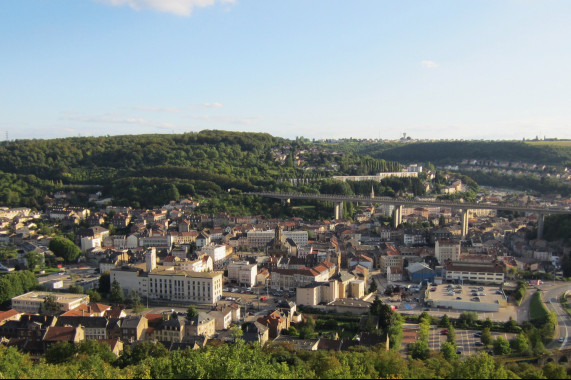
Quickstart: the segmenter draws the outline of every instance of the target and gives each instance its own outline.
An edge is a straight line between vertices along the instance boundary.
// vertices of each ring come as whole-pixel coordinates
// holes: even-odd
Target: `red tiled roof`
[[[79,317],[86,316],[86,312],[81,310],[74,309],[66,312],[61,315],[63,317]],[[89,314],[88,315],[89,317]]]
[[[145,318],[147,318],[149,324],[160,323],[163,319],[163,315],[161,314],[149,313],[145,315]]]
[[[115,308],[117,309],[112,309],[108,310],[105,312],[105,316],[109,318],[120,318],[121,314],[123,310],[119,308]]]
[[[89,303],[89,306],[93,312],[100,313],[102,313],[110,309],[111,307],[111,306],[103,304],[95,303]]]
[[[74,341],[76,333],[76,327],[70,327],[50,326],[47,330],[46,334],[43,341]]]
[[[2,321],[11,318],[20,314],[19,312],[13,309],[9,309],[11,310],[0,312],[0,321]]]

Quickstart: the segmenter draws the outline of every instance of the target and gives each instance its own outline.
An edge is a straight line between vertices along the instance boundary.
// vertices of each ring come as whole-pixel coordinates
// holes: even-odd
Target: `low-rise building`
[[[188,321],[185,327],[185,336],[204,336],[209,338],[215,334],[216,328],[216,321],[214,316],[207,314],[209,313],[199,312],[196,316]]]
[[[262,347],[268,341],[269,337],[269,328],[256,321],[254,322],[250,322],[243,325],[242,329],[244,333],[242,337],[246,342],[258,342]]]
[[[89,304],[89,296],[82,294],[60,293],[55,293],[36,291],[32,291],[16,297],[12,298],[12,308],[20,312],[25,313],[35,314],[39,313],[40,308],[48,295],[52,295],[56,298],[56,302],[60,305],[62,311],[68,311],[77,308],[80,304]]]
[[[84,335],[85,339],[90,340],[94,340],[107,339],[107,326],[108,322],[107,318],[103,317],[75,317],[69,316],[67,317],[61,316],[57,318],[56,326],[62,327],[69,326],[79,328],[77,327],[82,327],[84,330]]]
[[[234,310],[229,307],[220,307],[215,310],[208,313],[215,318],[215,326],[216,330],[225,330],[229,328],[232,322],[232,315]]]
[[[447,261],[444,266],[443,275],[443,280],[456,281],[471,282],[485,284],[493,283],[494,284],[502,284],[505,279],[504,267],[499,262],[483,263],[457,262],[453,261]]]
[[[175,317],[172,317],[162,321],[159,326],[155,328],[154,333],[154,339],[163,342],[171,342],[178,343],[182,342],[185,335],[185,331],[186,321],[185,317],[179,316]]]
[[[122,340],[126,342],[133,342],[138,341],[143,339],[145,331],[148,327],[148,320],[143,316],[130,316],[123,319],[121,323],[121,330]]]
[[[79,343],[85,339],[84,328],[80,326],[79,327],[59,326],[52,326],[47,328],[47,330],[43,339],[45,349],[48,348],[53,344],[60,342]]]

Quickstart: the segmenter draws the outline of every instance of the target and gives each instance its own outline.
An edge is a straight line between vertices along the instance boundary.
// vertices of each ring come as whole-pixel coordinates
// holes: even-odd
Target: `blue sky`
[[[179,133],[209,129],[267,132],[282,137],[334,138],[340,137],[397,139],[404,133],[415,138],[458,139],[515,139],[541,137],[571,138],[571,1],[491,0],[470,1],[340,0],[21,0],[0,2],[0,141],[8,131],[9,139],[153,133]]]

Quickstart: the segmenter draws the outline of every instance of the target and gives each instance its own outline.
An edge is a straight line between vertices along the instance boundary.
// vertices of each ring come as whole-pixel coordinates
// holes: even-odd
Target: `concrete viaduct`
[[[343,217],[343,202],[351,202],[391,204],[395,206],[393,217],[393,227],[398,227],[402,222],[402,211],[404,206],[411,207],[425,206],[434,207],[446,207],[461,211],[462,221],[462,238],[466,237],[468,233],[468,210],[473,209],[486,209],[515,211],[529,213],[536,213],[538,216],[538,240],[543,238],[544,221],[545,215],[558,214],[571,214],[571,210],[558,207],[528,207],[519,205],[501,204],[460,202],[456,201],[436,201],[417,199],[408,199],[385,197],[350,195],[315,194],[299,193],[258,192],[250,192],[245,194],[279,199],[284,203],[289,203],[291,199],[315,200],[332,202],[334,205],[334,218],[339,219]]]

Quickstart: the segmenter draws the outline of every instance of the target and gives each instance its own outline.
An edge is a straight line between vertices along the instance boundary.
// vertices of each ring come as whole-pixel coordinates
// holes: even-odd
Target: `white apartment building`
[[[248,231],[247,236],[248,244],[250,248],[265,248],[270,241],[275,238],[275,230],[268,230],[266,231]],[[308,245],[308,231],[283,231],[282,234],[286,239],[290,239],[294,241],[297,246],[304,246]]]
[[[251,287],[256,284],[257,268],[257,264],[251,264],[246,261],[238,262],[232,263],[228,265],[228,279],[233,282],[246,286]]]
[[[211,257],[214,263],[225,259],[227,255],[227,251],[226,246],[222,245],[208,245],[210,246],[206,246],[202,247],[201,252]]]
[[[182,302],[193,302],[207,304],[215,304],[222,296],[223,272],[211,272],[207,273],[201,272],[190,272],[159,269],[156,269],[148,274],[149,292],[149,298],[153,299],[179,301]]]
[[[460,259],[461,245],[460,241],[446,240],[437,240],[435,243],[435,257],[439,263],[443,264],[446,260],[457,261]]]
[[[82,252],[84,253],[92,249],[97,248],[101,248],[102,244],[102,240],[101,236],[93,237],[95,236],[89,236],[87,237],[82,237],[80,243]]]
[[[207,255],[204,255],[196,260],[190,260],[186,259],[179,261],[175,261],[168,266],[173,266],[175,270],[183,271],[196,272],[206,272],[213,271],[213,261],[211,257]],[[166,262],[164,266],[167,266]]]
[[[149,297],[150,299],[165,300],[171,300],[177,302],[184,302],[208,304],[214,304],[222,297],[222,292],[223,272],[194,272],[175,270],[174,267],[167,267],[154,269],[148,273],[140,269],[135,268],[111,270],[111,281],[115,280],[119,282],[125,294],[129,294],[132,290],[138,292],[141,297]]]

